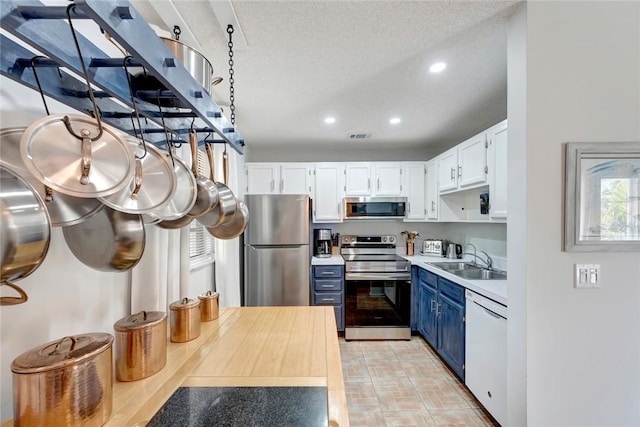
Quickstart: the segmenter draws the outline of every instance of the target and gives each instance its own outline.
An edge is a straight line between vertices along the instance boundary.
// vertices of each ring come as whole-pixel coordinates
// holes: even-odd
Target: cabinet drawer
[[[314,278],[341,278],[343,275],[343,267],[339,265],[330,265],[326,266],[313,266]]]
[[[342,279],[314,279],[314,291],[342,291]]]
[[[440,293],[446,295],[452,300],[464,306],[464,299],[465,299],[463,287],[439,276],[438,281],[438,288]]]
[[[313,305],[342,305],[342,293],[322,293],[314,292],[313,297]]]
[[[437,288],[437,283],[438,277],[437,275],[425,269],[421,268],[419,268],[419,280],[426,283],[428,285],[433,288]]]

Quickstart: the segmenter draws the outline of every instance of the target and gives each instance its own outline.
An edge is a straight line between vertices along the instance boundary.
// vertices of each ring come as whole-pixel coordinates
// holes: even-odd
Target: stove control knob
[[[385,236],[383,236],[382,239],[383,242],[387,242],[387,237]]]
[[[395,243],[395,236],[389,236],[388,241],[389,239],[389,243]]]

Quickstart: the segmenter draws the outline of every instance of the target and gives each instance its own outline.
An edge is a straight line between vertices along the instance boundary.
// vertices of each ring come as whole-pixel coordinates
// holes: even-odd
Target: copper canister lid
[[[12,372],[20,374],[26,374],[42,372],[64,368],[94,358],[101,353],[111,347],[113,340],[113,335],[106,333],[89,333],[86,334],[64,337],[32,349],[20,355],[12,362],[11,367]]]
[[[117,321],[114,325],[114,331],[129,331],[147,328],[160,323],[165,320],[167,316],[165,312],[159,311],[141,311],[141,312],[125,317]]]
[[[197,300],[191,299],[185,297],[178,301],[176,301],[170,304],[170,310],[181,310],[195,307],[199,305],[201,301]]]
[[[219,297],[219,293],[217,292],[208,291],[208,292],[199,295],[198,298],[201,300],[205,300],[216,299]]]

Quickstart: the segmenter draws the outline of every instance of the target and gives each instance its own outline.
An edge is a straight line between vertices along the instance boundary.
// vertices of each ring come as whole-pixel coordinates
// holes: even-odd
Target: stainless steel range
[[[345,340],[392,339],[411,339],[410,325],[411,295],[411,266],[410,262],[396,255],[396,237],[392,235],[365,236],[343,235],[340,240],[341,253],[345,261],[346,306],[345,311]]]

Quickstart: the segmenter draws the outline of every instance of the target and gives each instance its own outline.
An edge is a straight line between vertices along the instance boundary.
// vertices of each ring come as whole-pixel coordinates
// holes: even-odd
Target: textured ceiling
[[[516,1],[224,1],[232,5],[248,47],[235,51],[236,111],[237,125],[249,147],[289,146],[302,148],[321,145],[328,148],[361,146],[362,141],[348,141],[349,133],[371,133],[366,147],[446,147],[462,140],[506,117],[506,19]],[[159,8],[175,7],[193,34],[202,52],[213,63],[215,74],[224,77],[224,81],[213,89],[213,97],[228,112],[228,80],[227,35],[217,21],[210,1],[157,1],[137,0],[132,2],[148,22],[168,30],[177,22],[160,19]],[[444,61],[449,65],[442,74],[431,74],[427,68],[435,61]],[[398,125],[390,125],[388,119],[398,115],[403,121]],[[336,123],[329,126],[322,120],[329,115],[336,117]]]

